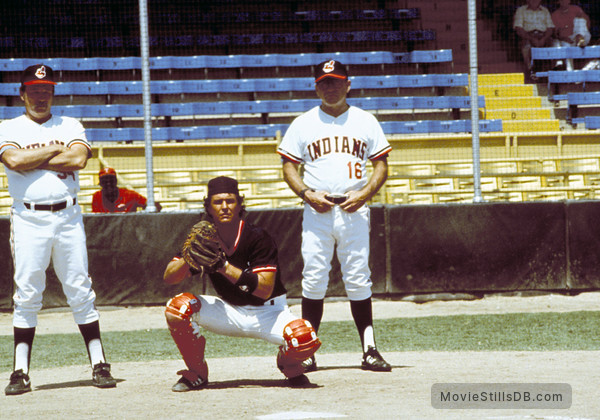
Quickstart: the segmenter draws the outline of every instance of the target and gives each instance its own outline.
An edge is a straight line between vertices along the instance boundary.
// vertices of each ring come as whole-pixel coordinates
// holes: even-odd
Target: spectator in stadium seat
[[[576,46],[583,47],[589,44],[591,37],[589,29],[591,25],[590,17],[578,6],[572,5],[570,0],[558,0],[559,7],[551,15],[555,28],[555,32],[554,36],[556,40],[555,46]],[[566,59],[566,69],[570,71],[573,70],[573,59]],[[556,64],[563,65],[562,60]]]
[[[518,8],[515,13],[513,23],[513,27],[517,35],[521,41],[521,50],[525,64],[531,80],[536,81],[535,73],[531,62],[531,47],[549,47],[553,45],[553,35],[555,26],[552,20],[551,15],[548,9],[541,5],[541,0],[527,0],[525,5]]]
[[[145,209],[147,204],[147,199],[143,195],[131,190],[117,187],[117,178],[116,171],[112,168],[106,167],[99,171],[99,183],[102,189],[94,193],[92,199],[92,212],[97,213],[123,213],[136,212],[138,208]],[[162,207],[157,201],[154,205],[159,213]]]

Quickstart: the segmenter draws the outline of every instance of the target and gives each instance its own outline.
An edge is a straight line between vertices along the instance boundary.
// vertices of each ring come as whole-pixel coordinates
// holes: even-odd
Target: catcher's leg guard
[[[200,310],[201,304],[195,296],[189,293],[182,293],[172,298],[167,304],[165,311],[166,320],[171,334],[179,350],[188,369],[196,374],[205,381],[208,377],[208,367],[204,357],[206,339],[200,333],[200,328],[195,322],[191,320],[191,315]],[[178,374],[183,374],[181,370]]]
[[[283,337],[285,341],[284,345],[280,346],[277,358],[277,366],[286,377],[291,378],[298,376],[304,373],[304,369],[302,362],[313,355],[321,346],[321,342],[318,338],[316,333],[310,322],[303,319],[297,319],[287,324],[284,328]]]

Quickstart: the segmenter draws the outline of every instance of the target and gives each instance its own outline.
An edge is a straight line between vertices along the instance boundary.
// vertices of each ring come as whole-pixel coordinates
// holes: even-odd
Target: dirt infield
[[[205,390],[180,394],[171,392],[170,387],[177,379],[175,372],[184,366],[181,361],[160,361],[149,363],[113,363],[113,372],[119,383],[116,389],[102,390],[91,386],[91,370],[87,365],[35,371],[31,373],[34,392],[14,397],[0,396],[0,418],[77,418],[108,419],[139,418],[165,419],[178,418],[237,419],[311,419],[315,418],[386,419],[600,419],[598,388],[600,381],[600,351],[563,352],[386,352],[385,356],[395,369],[390,373],[365,372],[359,369],[359,353],[319,354],[319,371],[309,374],[313,386],[301,389],[289,389],[274,365],[274,357],[221,358],[209,360],[211,382]],[[568,409],[469,409],[465,410],[433,409],[431,402],[432,385],[437,383],[569,383],[572,388],[572,406]],[[523,298],[494,296],[479,300],[434,302],[425,303],[376,301],[374,307],[375,318],[472,313],[491,313],[590,310],[599,310],[600,293],[587,293],[573,297],[549,295]],[[101,308],[103,330],[122,329],[124,316],[136,329],[165,327],[162,308]],[[70,316],[61,310],[41,312],[39,333],[77,331]],[[331,302],[326,305],[324,321],[351,319],[347,302]],[[11,335],[10,314],[2,313],[0,317],[0,335]],[[8,380],[9,372],[2,372],[0,378],[2,388]],[[299,311],[299,305],[292,305],[293,312]]]

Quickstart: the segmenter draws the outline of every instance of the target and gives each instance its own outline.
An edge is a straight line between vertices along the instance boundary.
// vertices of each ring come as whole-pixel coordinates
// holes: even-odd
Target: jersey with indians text
[[[324,112],[317,106],[296,118],[287,130],[277,151],[281,156],[295,163],[304,163],[304,184],[316,190],[321,190],[331,193],[341,194],[362,188],[367,182],[366,164],[368,160],[375,160],[388,154],[392,150],[377,119],[368,112],[353,106],[338,117],[334,117]]]
[[[74,118],[57,116],[53,116],[43,124],[38,124],[22,114],[22,116],[0,123],[0,157],[7,150],[11,148],[22,149],[30,149],[47,146],[57,143],[70,147],[76,144],[85,145],[91,157],[91,147],[86,138],[85,131],[81,123]],[[9,192],[13,199],[41,204],[59,202],[76,196],[79,189],[79,171],[67,172],[59,172],[43,169],[36,169],[24,171],[15,171],[5,167],[9,186]]]

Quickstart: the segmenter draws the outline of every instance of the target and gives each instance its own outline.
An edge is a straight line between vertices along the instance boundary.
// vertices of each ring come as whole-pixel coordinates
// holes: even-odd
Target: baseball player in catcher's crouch
[[[311,384],[305,374],[302,362],[313,355],[321,345],[310,323],[292,314],[287,305],[286,291],[280,278],[277,247],[266,231],[245,221],[242,217],[245,211],[236,180],[228,177],[218,177],[209,181],[207,196],[204,201],[205,219],[194,225],[179,254],[174,257],[165,270],[164,281],[169,284],[177,284],[193,275],[203,272],[207,274],[219,296],[195,296],[189,293],[182,293],[172,298],[167,304],[165,313],[169,329],[188,369],[177,372],[182,376],[171,390],[178,392],[200,389],[208,384],[208,367],[204,357],[205,339],[201,333],[200,327],[222,335],[258,338],[278,345],[277,366],[288,379],[290,386],[303,386]]]
[[[336,249],[351,310],[363,347],[362,370],[391,371],[391,367],[382,357],[376,348],[373,329],[370,272],[368,264],[369,256],[369,209],[365,204],[381,187],[387,178],[387,155],[392,149],[374,115],[348,104],[346,98],[351,86],[346,69],[339,61],[331,60],[319,64],[315,72],[316,93],[323,103],[296,118],[289,127],[277,151],[282,156],[284,177],[291,189],[305,201],[301,250],[304,261],[302,286],[303,290],[302,316],[310,322],[317,331],[322,317],[332,258]],[[318,369],[313,357],[305,361],[306,372]],[[367,180],[366,164],[369,159],[373,165],[373,174]],[[304,166],[304,178],[299,173],[299,165]]]
[[[51,261],[85,342],[93,369],[93,385],[104,388],[117,386],[110,372],[110,365],[106,362],[101,339],[92,281],[89,275],[85,233],[81,209],[76,200],[79,189],[79,170],[85,168],[92,150],[86,138],[83,126],[73,118],[52,116],[51,111],[55,85],[52,68],[39,63],[25,69],[21,77],[20,96],[26,106],[24,115],[0,123],[0,158],[5,167],[11,196],[13,200],[10,214],[11,226],[11,248],[14,262],[16,291],[14,295],[14,370],[5,391],[6,395],[16,395],[31,391],[29,368],[31,349],[37,324],[37,315],[42,306],[42,297],[45,286],[45,272]]]

